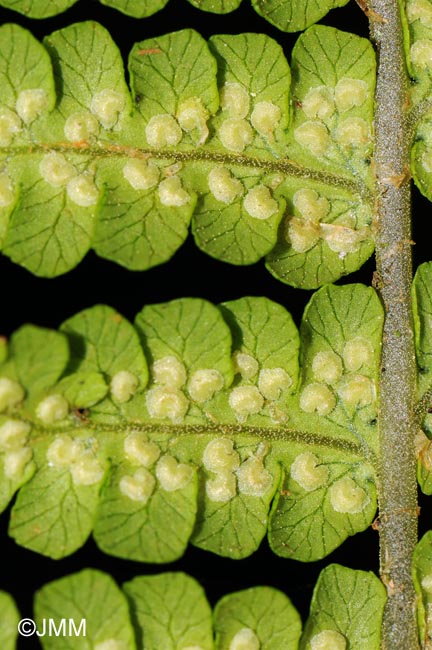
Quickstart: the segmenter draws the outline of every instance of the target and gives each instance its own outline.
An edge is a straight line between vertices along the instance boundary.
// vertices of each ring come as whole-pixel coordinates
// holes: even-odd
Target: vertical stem
[[[384,616],[382,636],[382,650],[415,650],[419,647],[415,611],[415,594],[411,577],[411,560],[417,537],[417,494],[414,443],[415,424],[414,412],[416,372],[410,292],[412,279],[411,240],[411,204],[408,168],[410,157],[410,136],[405,124],[409,83],[405,62],[399,0],[370,0],[371,36],[377,48],[378,62],[375,127],[376,141],[375,159],[377,187],[377,234],[376,261],[380,293],[386,312],[384,329],[380,395],[380,474],[379,478],[380,540],[380,573],[388,593],[388,601]]]

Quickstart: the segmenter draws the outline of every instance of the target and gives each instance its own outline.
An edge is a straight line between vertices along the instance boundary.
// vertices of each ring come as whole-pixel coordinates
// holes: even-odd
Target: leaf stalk
[[[406,113],[408,108],[409,79],[405,63],[401,9],[398,0],[370,0],[370,10],[383,17],[383,22],[370,21],[371,37],[377,48],[378,70],[376,93],[375,125],[376,147],[375,152],[377,208],[376,268],[381,280],[379,291],[385,310],[381,373],[380,402],[380,470],[379,474],[380,546],[380,573],[388,595],[382,630],[382,650],[415,650],[419,648],[416,619],[416,598],[411,576],[412,557],[417,537],[417,504],[416,463],[414,446],[415,422],[416,369],[411,300],[412,265],[410,174],[406,172],[410,161],[411,133],[406,128]]]

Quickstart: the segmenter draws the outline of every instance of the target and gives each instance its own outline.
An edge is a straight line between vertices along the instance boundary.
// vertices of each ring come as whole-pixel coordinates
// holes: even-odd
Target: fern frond
[[[282,3],[278,0],[272,0],[264,2],[260,0],[253,0],[252,5],[256,11],[279,29],[290,32],[300,31],[318,21],[332,9],[346,5],[349,0],[322,0],[318,3],[314,0],[287,0]],[[17,11],[31,18],[43,19],[56,15],[66,10],[76,4],[77,0],[0,0],[0,6]],[[165,7],[169,0],[98,0],[103,4],[135,18],[144,18],[152,15]],[[196,7],[205,11],[218,14],[224,14],[232,12],[240,6],[242,0],[188,0]]]
[[[284,282],[309,289],[334,280],[358,268],[373,252],[373,208],[374,180],[370,165],[375,57],[369,41],[328,27],[314,27],[301,36],[293,53],[294,81],[290,92],[290,69],[279,45],[266,35],[213,36],[208,44],[191,29],[140,42],[132,50],[129,63],[133,96],[126,87],[120,53],[102,26],[89,22],[64,28],[47,38],[44,47],[18,25],[4,25],[0,31],[0,77],[1,85],[0,122],[0,245],[5,254],[37,275],[52,277],[72,269],[91,247],[101,256],[138,271],[167,261],[184,242],[191,219],[196,244],[212,257],[237,265],[251,264],[266,256],[269,271]]]
[[[278,554],[306,561],[324,557],[350,535],[369,526],[375,513],[376,407],[377,372],[381,342],[382,310],[374,291],[361,285],[323,288],[313,297],[305,313],[301,331],[301,368],[299,364],[299,336],[293,321],[283,307],[264,298],[244,298],[216,307],[201,299],[183,299],[143,308],[133,326],[111,308],[97,305],[67,320],[58,332],[25,325],[11,337],[8,356],[0,368],[0,492],[3,509],[19,489],[11,516],[10,533],[19,544],[52,557],[64,557],[82,545],[93,530],[97,543],[107,553],[148,562],[168,562],[182,555],[188,542],[228,557],[244,557],[256,550],[268,528],[271,545]]]

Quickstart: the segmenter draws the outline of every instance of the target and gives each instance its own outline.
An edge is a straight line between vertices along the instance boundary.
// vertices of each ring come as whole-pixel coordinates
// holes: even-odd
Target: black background
[[[200,296],[216,302],[233,299],[246,295],[264,295],[288,307],[298,324],[311,292],[293,289],[273,279],[262,263],[247,267],[236,267],[216,261],[200,252],[190,238],[169,263],[145,272],[131,272],[89,253],[76,269],[57,279],[38,279],[0,255],[0,334],[8,335],[25,322],[32,322],[41,326],[56,327],[67,317],[95,303],[108,303],[130,319],[147,303],[160,302],[183,296]],[[272,585],[287,593],[305,619],[313,587],[320,570],[330,562],[337,562],[358,569],[378,570],[378,535],[371,528],[349,539],[324,561],[305,564],[276,557],[264,542],[255,554],[244,560],[228,560],[190,546],[182,560],[166,565],[148,565],[110,557],[99,551],[92,540],[70,557],[55,561],[19,547],[7,535],[9,509],[0,518],[0,588],[13,595],[23,616],[31,617],[33,593],[44,583],[86,567],[98,568],[111,574],[120,584],[136,575],[181,570],[195,577],[204,587],[211,604],[228,592],[260,584]],[[206,37],[217,33],[264,32],[276,39],[284,48],[288,58],[297,36],[281,33],[257,15],[246,0],[239,10],[226,16],[217,16],[197,10],[185,0],[171,0],[163,11],[150,18],[139,20],[125,16],[92,0],[80,0],[74,7],[58,17],[41,21],[28,20],[11,11],[0,9],[0,22],[19,22],[40,38],[73,22],[89,19],[97,20],[104,25],[121,48],[124,60],[135,41],[192,26]],[[416,264],[428,259],[428,226],[430,204],[414,190],[415,216],[414,239],[419,241],[414,248]],[[332,11],[321,23],[368,36],[367,21],[353,0],[347,7]],[[374,266],[372,258],[361,270],[340,282],[363,282],[370,285]],[[422,530],[428,528],[430,506],[424,497],[420,522]],[[18,648],[29,650],[37,645],[34,639],[20,639]]]

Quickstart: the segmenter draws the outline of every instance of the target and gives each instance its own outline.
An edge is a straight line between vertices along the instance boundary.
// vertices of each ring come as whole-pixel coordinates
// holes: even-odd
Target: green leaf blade
[[[182,299],[159,305],[145,307],[137,316],[135,322],[143,341],[144,347],[153,363],[153,370],[158,362],[176,366],[175,359],[182,363],[190,373],[206,370],[213,370],[220,375],[221,384],[229,387],[233,377],[233,371],[230,352],[231,340],[230,331],[216,308],[205,300],[197,299]],[[182,388],[185,382],[183,378],[184,371],[179,365],[178,370],[180,374],[177,382],[179,386],[174,387]],[[219,342],[215,348],[209,345],[209,335]],[[169,384],[170,379],[156,379],[156,383]],[[166,361],[174,357],[174,361]]]
[[[412,572],[415,589],[417,593],[417,611],[419,634],[423,646],[426,648],[431,636],[430,625],[431,593],[432,557],[432,547],[431,532],[429,531],[422,536],[414,551]]]
[[[0,590],[0,642],[4,650],[15,650],[18,637],[18,623],[20,619],[20,615],[12,598],[6,593]]]
[[[312,600],[310,613],[300,645],[300,650],[309,649],[313,643],[318,647],[320,642],[324,648],[326,642],[329,648],[343,648],[348,647],[354,650],[379,650],[380,646],[382,617],[386,598],[385,588],[380,581],[374,574],[345,568],[339,565],[333,564],[322,571],[315,588]]]
[[[111,647],[132,650],[136,649],[135,638],[126,597],[109,575],[93,569],[87,569],[44,585],[35,595],[35,616],[39,631],[43,629],[43,620],[47,625],[51,620],[59,630],[62,620],[69,624],[73,621],[74,627],[79,633],[65,634],[61,635],[44,634],[41,639],[44,650],[79,650],[91,643],[93,647]],[[84,627],[80,627],[84,621]]]
[[[297,650],[301,631],[301,621],[297,612],[287,597],[277,590],[267,587],[254,587],[223,597],[216,605],[214,614],[217,650],[229,650],[237,643],[249,641],[252,648],[254,642],[257,647],[264,647],[270,650]]]
[[[60,333],[45,329],[39,328],[29,325],[25,325],[15,332],[11,339],[11,354],[14,356],[18,377],[24,387],[31,393],[40,393],[55,384],[61,376],[69,360],[69,347],[66,338]]]
[[[322,185],[288,179],[280,187],[279,192],[288,199],[288,215],[281,225],[277,245],[267,258],[267,268],[276,278],[295,286],[314,288],[348,273],[359,267],[372,254],[373,242],[371,228],[373,211],[368,193],[373,184],[370,163],[372,151],[372,125],[375,76],[375,55],[368,40],[323,26],[309,28],[298,40],[292,54],[293,85],[292,94],[294,107],[292,128],[288,154],[289,158],[307,167],[340,176],[336,182],[337,192]],[[346,185],[349,178],[363,181],[354,192]]]
[[[137,376],[143,388],[146,384],[148,375],[146,363],[137,334],[129,322],[111,307],[99,305],[83,311],[63,323],[62,330],[69,339],[71,347],[71,358],[70,363],[73,370],[78,369],[82,372],[98,372],[111,379],[119,372],[127,370]]]
[[[307,423],[302,415],[302,425],[309,428],[315,420],[315,427],[320,428],[326,422],[332,426],[332,437],[337,426],[345,426],[351,431],[351,440],[355,440],[364,448],[368,445],[378,454],[376,432],[377,394],[384,316],[382,306],[375,291],[371,288],[358,284],[343,287],[327,286],[316,292],[306,308],[302,322],[301,332],[304,348],[302,367],[302,386],[299,396],[300,413],[306,413],[313,405],[309,401],[309,396],[320,394],[322,401],[318,409],[310,412]]]
[[[224,14],[232,12],[240,6],[242,0],[189,0],[191,4],[200,9],[206,11],[213,13],[220,14]]]
[[[166,650],[175,650],[180,647],[197,646],[205,650],[213,650],[213,643],[211,611],[202,588],[195,580],[182,573],[168,573],[145,577],[138,577],[124,585],[124,590],[131,603],[132,612],[142,630],[145,647],[149,650],[158,650],[162,647]]]
[[[284,464],[286,470],[275,498],[270,516],[269,531],[270,546],[277,555],[305,562],[315,561],[326,556],[343,543],[346,538],[368,528],[373,520],[377,506],[373,468],[341,453],[329,452],[321,448],[310,452],[301,452],[295,456],[295,447],[292,451],[291,462],[285,455]],[[307,473],[306,468],[312,468],[311,474]],[[309,482],[304,479],[309,476]]]
[[[116,262],[131,270],[145,270],[168,261],[184,242],[188,234],[188,229],[196,203],[196,194],[184,190],[177,202],[183,205],[174,205],[176,199],[168,200],[157,191],[157,180],[170,180],[163,177],[165,168],[156,164],[147,166],[141,159],[133,162],[115,161],[100,168],[99,178],[106,186],[103,206],[95,230],[93,245],[95,252],[102,257]],[[135,174],[145,173],[145,169],[154,174],[153,185],[148,189],[130,186]]]
[[[305,311],[301,331],[303,343],[302,364],[302,380],[298,393],[288,411],[291,416],[287,424],[304,431],[320,431],[321,445],[304,452],[294,446],[281,454],[284,476],[272,508],[269,537],[273,550],[283,556],[309,561],[323,557],[340,544],[346,537],[366,528],[373,518],[376,508],[374,469],[357,456],[350,456],[345,445],[348,440],[355,441],[366,457],[373,461],[376,451],[376,387],[379,375],[379,365],[383,319],[382,307],[374,291],[360,285],[345,287],[325,287],[315,294]],[[340,439],[340,451],[325,449],[326,437]]]
[[[418,393],[421,421],[421,428],[417,434],[416,443],[417,465],[417,478],[422,491],[426,494],[432,494],[432,472],[431,453],[432,445],[430,440],[432,423],[431,416],[429,412],[430,398],[432,383],[430,375],[432,368],[431,321],[432,299],[430,287],[432,267],[430,263],[426,263],[419,266],[415,275],[412,287],[412,294],[416,356],[417,364],[417,379]]]
[[[104,466],[99,460],[94,450],[98,446],[91,437],[81,440],[58,436],[52,441],[33,446],[37,471],[32,479],[23,486],[19,493],[11,514],[9,533],[18,544],[52,558],[58,559],[69,555],[82,546],[91,534],[98,506],[100,486],[104,476]],[[64,456],[65,447],[70,451],[72,445],[76,446],[76,453],[71,465],[68,456]]]
[[[1,0],[0,4],[4,7],[21,13],[30,18],[42,19],[54,16],[65,11],[76,3],[77,0],[31,0],[30,2],[27,0]]]
[[[0,77],[2,89],[2,104],[12,110],[17,109],[25,124],[31,124],[34,118],[34,114],[29,113],[25,100],[26,96],[24,91],[35,89],[43,91],[40,97],[40,106],[44,112],[52,109],[55,104],[55,92],[51,61],[46,51],[42,46],[29,32],[18,25],[12,24],[3,24],[0,30],[0,50],[2,54],[0,69]]]
[[[419,372],[418,380],[419,384],[419,398],[432,387],[432,383],[430,376],[432,369],[432,324],[430,318],[432,311],[432,296],[430,290],[432,275],[432,266],[429,262],[421,265],[418,269],[415,276],[412,289],[413,305],[415,329],[415,338],[417,361]]]
[[[164,8],[168,1],[169,0],[145,0],[137,5],[135,0],[100,0],[101,4],[114,8],[130,16],[137,18],[145,18],[150,16]]]
[[[146,101],[138,103],[139,112],[147,121],[159,114],[176,115],[184,102],[194,97],[199,97],[205,109],[212,113],[218,108],[219,100],[216,83],[216,64],[204,39],[195,30],[187,29],[157,38],[145,40],[135,45],[130,54],[129,67],[134,95],[145,93]]]
[[[195,468],[188,464],[180,463],[170,454],[169,443],[166,436],[161,436],[156,447],[153,436],[152,449],[158,449],[159,462],[143,468],[139,463],[139,459],[129,456],[128,462],[119,463],[102,491],[97,519],[94,530],[95,539],[100,549],[113,555],[138,561],[159,563],[173,561],[182,556],[186,549],[195,524],[197,505],[197,479]]]
[[[432,166],[430,130],[431,120],[431,98],[432,86],[429,68],[429,59],[432,48],[432,26],[430,8],[428,3],[417,2],[410,0],[404,8],[405,47],[408,70],[413,81],[410,88],[410,96],[413,131],[411,159],[411,169],[414,181],[421,192],[430,200],[432,196]]]
[[[272,24],[283,31],[290,32],[300,31],[321,19],[326,13],[332,9],[346,5],[349,0],[328,0],[318,3],[313,0],[290,0],[287,2],[281,2],[278,0],[271,0],[267,3],[262,0],[252,0],[252,4],[257,12]]]

